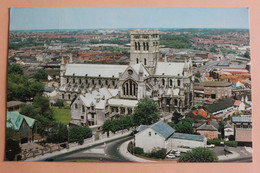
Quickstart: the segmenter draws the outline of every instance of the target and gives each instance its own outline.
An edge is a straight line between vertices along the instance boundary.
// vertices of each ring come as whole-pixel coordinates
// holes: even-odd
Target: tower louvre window
[[[137,57],[136,61],[137,65],[139,63],[139,59]]]
[[[149,44],[150,43],[146,42],[146,49],[148,52],[149,48]]]
[[[145,57],[144,61],[144,65],[148,64],[147,63],[147,59]]]

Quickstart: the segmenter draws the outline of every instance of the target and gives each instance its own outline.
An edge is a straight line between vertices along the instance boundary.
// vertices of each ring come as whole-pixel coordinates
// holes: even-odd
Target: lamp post
[[[66,148],[69,149],[69,123],[67,126],[68,138],[68,140]]]

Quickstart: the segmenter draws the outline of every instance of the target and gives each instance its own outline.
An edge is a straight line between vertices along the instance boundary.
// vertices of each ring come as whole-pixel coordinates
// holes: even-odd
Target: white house
[[[135,146],[143,148],[144,152],[150,152],[155,148],[159,147],[160,148],[166,148],[168,152],[169,151],[173,149],[182,148],[188,148],[205,147],[207,142],[207,138],[201,135],[196,135],[180,133],[175,133],[175,131],[173,128],[161,121],[158,122],[153,124],[149,126],[143,125],[139,126],[137,129],[138,133],[136,134],[135,135]]]
[[[237,100],[234,102],[234,108],[238,110],[236,111],[244,111],[245,109],[245,103],[243,101]]]

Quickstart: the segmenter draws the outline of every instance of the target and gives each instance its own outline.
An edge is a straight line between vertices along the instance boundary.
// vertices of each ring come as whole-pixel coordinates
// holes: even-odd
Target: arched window
[[[68,95],[68,99],[70,100],[71,99],[71,95],[69,93]]]
[[[86,112],[85,111],[85,107],[86,106],[82,105],[82,113]]]
[[[78,109],[78,106],[76,102],[75,105],[75,109]]]
[[[170,86],[172,86],[172,79],[170,79]]]
[[[138,42],[138,50],[140,50],[140,42]]]
[[[88,80],[86,78],[86,84],[88,84]]]
[[[135,50],[137,50],[137,43],[135,41]]]
[[[132,96],[137,97],[137,94],[138,86],[136,82],[132,80],[127,80],[127,81],[123,83],[122,87],[123,91],[123,95],[126,96]]]
[[[178,79],[177,81],[177,85],[180,86],[181,81]]]
[[[75,83],[75,78],[73,78],[73,83]]]
[[[144,59],[144,65],[148,64],[147,63],[147,61],[145,57]]]
[[[92,79],[92,83],[94,86],[95,82],[94,79]]]
[[[113,85],[115,85],[115,81],[113,79],[112,84]]]
[[[69,78],[67,78],[67,83],[69,83]]]
[[[149,44],[150,43],[146,42],[146,49],[148,52],[149,48]]]
[[[176,98],[174,101],[174,105],[177,106],[178,104],[178,100]]]
[[[139,63],[139,59],[137,57],[136,61],[137,65]]]
[[[144,41],[143,43],[143,49],[145,52],[146,49],[146,45]]]
[[[106,79],[105,84],[108,85],[108,81]]]
[[[165,85],[165,79],[162,79],[162,85]]]
[[[79,84],[83,83],[82,82],[81,78],[80,80],[79,78]]]
[[[99,85],[101,85],[101,80],[99,80]]]

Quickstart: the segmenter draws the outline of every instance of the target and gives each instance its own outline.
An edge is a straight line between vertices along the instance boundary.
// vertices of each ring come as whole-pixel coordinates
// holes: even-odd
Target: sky
[[[47,8],[11,8],[10,13],[10,30],[33,30],[56,29],[93,29],[116,28],[242,28],[249,29],[249,19],[248,8],[207,8],[163,7],[49,7]]]

